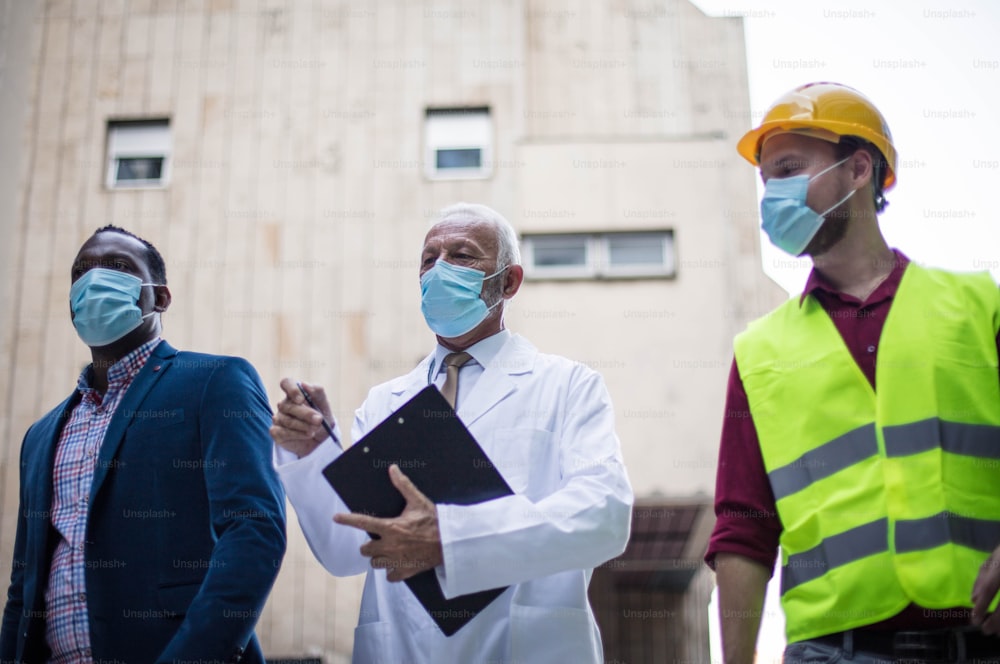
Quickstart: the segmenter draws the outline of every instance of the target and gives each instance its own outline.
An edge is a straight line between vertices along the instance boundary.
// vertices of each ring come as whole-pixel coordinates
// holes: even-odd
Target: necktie
[[[446,368],[446,379],[441,389],[442,394],[451,406],[454,408],[457,401],[459,373],[460,367],[472,359],[471,354],[464,352],[446,354],[443,363]]]

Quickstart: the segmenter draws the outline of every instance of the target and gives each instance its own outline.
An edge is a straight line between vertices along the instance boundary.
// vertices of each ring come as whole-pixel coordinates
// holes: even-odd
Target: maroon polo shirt
[[[714,557],[721,552],[738,554],[758,562],[773,571],[782,528],[776,512],[775,502],[764,465],[755,426],[750,413],[747,396],[734,359],[729,378],[718,465],[715,504],[717,519],[704,560],[714,568]],[[830,316],[854,359],[874,388],[876,359],[881,332],[909,259],[895,249],[896,263],[891,273],[864,301],[838,291],[815,268],[809,275],[802,298],[812,293]],[[871,627],[881,629],[918,629],[968,623],[969,609],[934,611],[912,605],[896,616]],[[1000,354],[1000,335],[996,343]]]

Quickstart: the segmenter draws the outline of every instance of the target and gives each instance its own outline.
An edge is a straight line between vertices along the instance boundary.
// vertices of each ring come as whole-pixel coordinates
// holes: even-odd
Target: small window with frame
[[[425,123],[425,144],[424,167],[425,175],[431,180],[484,179],[492,175],[493,153],[492,129],[488,107],[471,107],[467,108],[430,108],[426,110]]]
[[[106,187],[113,189],[161,188],[166,186],[169,178],[171,155],[171,141],[169,119],[149,120],[121,120],[108,122]]]
[[[676,261],[673,232],[669,230],[627,232],[527,234],[523,237],[526,276],[533,279],[606,279],[672,277],[676,276]]]

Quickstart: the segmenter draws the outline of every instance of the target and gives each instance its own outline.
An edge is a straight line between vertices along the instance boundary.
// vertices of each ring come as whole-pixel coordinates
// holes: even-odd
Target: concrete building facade
[[[17,506],[19,446],[26,427],[69,392],[89,356],[66,315],[70,264],[80,244],[98,227],[112,222],[146,237],[164,253],[174,302],[164,318],[165,337],[180,348],[244,356],[256,365],[276,403],[280,377],[290,375],[325,385],[344,428],[371,386],[409,370],[434,344],[419,312],[418,254],[427,225],[441,206],[460,200],[487,203],[509,218],[525,240],[529,277],[509,311],[506,324],[547,352],[561,353],[601,370],[616,404],[618,431],[637,498],[633,541],[625,555],[597,570],[591,592],[611,662],[707,660],[707,596],[713,581],[699,563],[713,519],[710,506],[732,336],[783,297],[761,271],[754,176],[734,151],[735,140],[751,124],[741,18],[708,18],[686,0],[444,0],[353,2],[342,0],[0,0],[0,227],[5,239],[0,248],[0,376],[0,573],[7,579]],[[349,660],[362,579],[333,579],[315,562],[292,515],[287,558],[258,630],[268,656]]]

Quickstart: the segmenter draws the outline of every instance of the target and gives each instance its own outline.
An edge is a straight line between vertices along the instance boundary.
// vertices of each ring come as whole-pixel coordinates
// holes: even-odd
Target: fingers
[[[393,485],[403,496],[407,503],[429,503],[431,502],[399,468],[397,464],[391,464],[389,468],[389,473],[390,479]]]
[[[382,535],[385,529],[385,524],[386,520],[362,514],[354,513],[336,513],[333,518],[334,522],[359,529],[371,533]]]
[[[312,452],[327,436],[322,426],[322,416],[306,404],[304,398],[293,380],[285,377],[280,383],[281,388],[285,393],[285,398],[277,404],[276,411],[273,417],[269,433],[277,445],[295,454],[301,458]]]
[[[274,418],[275,424],[303,433],[321,428],[322,415],[307,405],[297,404],[286,399],[278,403]]]
[[[975,581],[971,598],[973,603],[972,618],[972,623],[980,627],[985,634],[993,634],[1000,633],[1000,618],[997,611],[991,616],[987,613],[990,605],[1000,590],[1000,547],[991,554],[991,555],[982,565]]]
[[[309,394],[317,408],[332,422],[332,410],[327,396],[322,386],[303,382],[302,384]]]
[[[981,629],[984,634],[991,635],[1000,635],[1000,611],[996,611],[987,618],[981,625]]]
[[[324,417],[307,403],[295,380],[287,377],[280,381],[280,386],[286,397],[277,404],[270,433],[277,444],[302,456],[303,450],[307,453],[328,437],[322,423]],[[329,411],[328,403],[321,387],[310,386],[311,390],[315,390],[322,396],[324,404]],[[332,423],[332,415],[328,419]]]
[[[321,416],[307,404],[294,379],[286,377],[280,381],[280,386],[286,397],[277,405],[274,421],[276,426],[281,426],[300,433],[304,433],[321,424]]]
[[[305,404],[305,401],[297,386],[297,381],[288,377],[286,377],[280,380],[280,387],[285,393],[287,399],[297,403]]]
[[[425,567],[419,567],[415,565],[402,565],[400,566],[393,566],[388,568],[387,577],[386,577],[388,581],[393,583],[405,580],[425,570]]]
[[[385,556],[375,556],[371,558],[370,564],[373,569],[383,569],[387,571],[386,579],[390,582],[396,582],[403,581],[420,572],[425,569],[418,565],[398,560]]]

